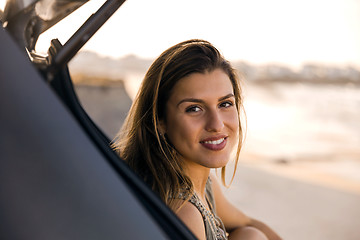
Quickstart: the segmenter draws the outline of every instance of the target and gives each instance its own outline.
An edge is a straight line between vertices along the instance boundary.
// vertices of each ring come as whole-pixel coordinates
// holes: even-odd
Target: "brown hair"
[[[191,181],[185,174],[183,170],[182,163],[179,158],[177,152],[164,136],[160,135],[159,130],[160,120],[164,119],[165,115],[165,106],[172,92],[174,85],[181,79],[193,73],[203,73],[212,71],[216,69],[222,69],[229,77],[232,84],[235,97],[236,106],[239,113],[242,108],[242,97],[240,84],[235,71],[214,46],[208,42],[203,40],[194,39],[179,43],[163,52],[153,63],[147,72],[123,126],[117,137],[114,146],[121,156],[136,173],[148,183],[151,187],[169,207],[175,210],[174,199],[186,188],[192,193],[193,189]],[[233,177],[235,173],[243,138],[243,133],[239,117],[239,141],[236,156]],[[225,185],[225,165],[222,169],[222,181]]]

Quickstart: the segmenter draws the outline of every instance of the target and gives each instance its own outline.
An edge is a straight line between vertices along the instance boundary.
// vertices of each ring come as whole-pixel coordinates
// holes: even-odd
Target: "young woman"
[[[210,170],[214,168],[222,168],[222,181],[225,185],[225,168],[231,157],[236,146],[235,162],[237,163],[242,143],[243,134],[239,114],[242,109],[242,98],[240,85],[234,70],[213,45],[203,40],[190,40],[178,44],[168,49],[159,56],[149,68],[123,127],[118,136],[115,146],[121,156],[138,175],[144,179],[160,197],[177,215],[199,239],[280,239],[276,233],[263,223],[247,216],[229,202],[222,193],[220,185],[214,175],[210,174]]]

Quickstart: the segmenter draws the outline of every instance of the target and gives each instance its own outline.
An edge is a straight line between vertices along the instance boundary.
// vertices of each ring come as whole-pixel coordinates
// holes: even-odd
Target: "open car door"
[[[0,30],[0,213],[0,239],[196,239],[192,234],[173,213],[127,166],[109,147],[109,140],[96,126],[81,107],[73,90],[71,80],[67,70],[67,63],[76,53],[85,42],[74,41],[89,28],[97,29],[102,25],[96,26],[91,24],[100,23],[92,18],[63,46],[54,39],[49,55],[40,61],[31,52],[38,34],[61,18],[60,17],[47,25],[41,25],[38,31],[29,35],[29,22],[34,16],[32,11],[39,2],[43,4],[59,1],[30,1],[24,8],[15,8],[14,10],[0,11],[2,26]],[[103,12],[108,5],[112,12],[115,5],[120,6],[123,1],[107,1],[103,6]],[[72,10],[81,5],[82,1],[61,1],[70,4]],[[110,15],[105,11],[99,17],[106,21]],[[27,17],[20,15],[27,13]]]

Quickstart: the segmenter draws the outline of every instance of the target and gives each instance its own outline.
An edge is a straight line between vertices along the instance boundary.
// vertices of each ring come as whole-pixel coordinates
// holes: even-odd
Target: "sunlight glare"
[[[65,44],[68,39],[76,32],[92,13],[93,13],[103,4],[104,0],[92,0],[94,1],[89,1],[82,6],[78,9],[69,15],[64,19],[48,30],[41,34],[38,40],[35,48],[37,52],[46,53],[50,45],[50,41],[55,38],[58,38],[62,44]]]
[[[4,12],[5,7],[7,2],[7,0],[0,0],[0,11]]]
[[[358,2],[350,0],[343,0],[329,1],[324,0],[314,1],[309,0],[299,1],[276,0],[272,1],[257,0],[249,1],[225,1],[220,4],[216,1],[198,1],[184,0],[174,5],[173,1],[156,0],[152,1],[142,0],[131,0],[126,2],[85,46],[83,50],[91,50],[106,56],[117,58],[126,55],[132,54],[145,58],[155,58],[166,48],[178,42],[192,38],[200,38],[208,40],[218,47],[229,60],[242,60],[257,64],[270,63],[281,63],[297,67],[305,63],[353,64],[360,66],[360,10]],[[62,27],[58,26],[45,33],[37,47],[44,45],[50,41],[49,35],[56,35],[63,42],[79,27],[77,23],[86,20],[74,15]],[[80,9],[85,12],[95,11],[99,0],[95,0]],[[173,10],[176,5],[176,11]],[[203,10],[206,5],[206,11]]]

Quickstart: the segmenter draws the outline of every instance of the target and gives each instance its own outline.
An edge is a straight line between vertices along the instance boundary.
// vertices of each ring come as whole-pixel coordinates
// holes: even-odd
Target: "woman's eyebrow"
[[[200,103],[204,103],[204,101],[200,99],[194,98],[186,98],[184,99],[183,99],[180,101],[179,102],[177,105],[178,106],[183,103],[186,102]],[[227,95],[222,97],[217,100],[220,101],[221,101],[235,96],[234,95],[233,93],[229,93],[231,94],[227,94]]]
[[[182,99],[177,105],[178,106],[183,103],[186,102],[190,102],[201,103],[205,102],[203,100],[194,98],[184,98],[186,99]]]
[[[233,95],[235,94],[231,93],[227,95],[218,99],[218,101],[221,101],[235,96]]]

